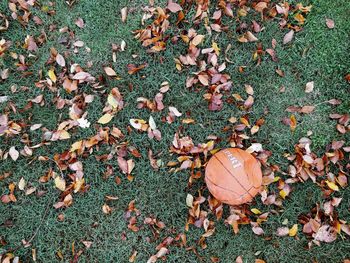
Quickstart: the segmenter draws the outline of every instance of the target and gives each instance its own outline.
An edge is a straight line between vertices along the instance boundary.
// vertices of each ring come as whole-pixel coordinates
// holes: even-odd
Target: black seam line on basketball
[[[215,157],[221,164],[230,175],[231,176],[235,179],[240,186],[253,198],[255,197],[253,196],[248,192],[250,189],[248,190],[240,183],[236,177],[231,174],[231,173],[221,161],[214,155],[213,157]]]
[[[239,196],[238,198],[241,198],[247,193],[251,196],[248,192],[245,193],[240,195],[234,191],[223,187],[219,185],[218,185],[212,181],[207,177],[206,180],[208,180],[214,185],[217,187],[227,191],[229,191]]]
[[[210,181],[211,183],[220,188],[231,192],[237,195],[240,195],[238,193],[232,190],[221,186],[215,183],[207,177],[206,179]]]

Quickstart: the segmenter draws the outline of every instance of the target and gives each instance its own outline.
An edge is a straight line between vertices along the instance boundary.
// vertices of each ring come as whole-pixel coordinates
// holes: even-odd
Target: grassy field
[[[67,61],[86,67],[91,60],[93,64],[89,71],[95,77],[102,75],[104,66],[112,66],[122,79],[106,79],[105,85],[110,88],[118,87],[124,97],[125,107],[108,125],[120,128],[127,136],[127,140],[140,151],[142,157],[135,160],[134,179],[131,183],[119,170],[115,158],[104,162],[97,161],[95,155],[109,154],[110,148],[103,147],[81,160],[84,165],[85,181],[92,187],[85,193],[75,194],[72,206],[57,211],[51,205],[58,200],[59,192],[51,181],[43,185],[37,181],[50,168],[58,170],[52,162],[31,161],[30,157],[21,157],[15,162],[10,159],[0,161],[0,175],[11,171],[10,177],[0,180],[0,195],[8,193],[8,185],[23,178],[38,190],[47,191],[44,196],[26,195],[21,191],[16,192],[17,202],[8,204],[0,203],[0,242],[0,254],[19,246],[13,254],[25,262],[32,262],[32,248],[36,251],[37,262],[70,262],[79,250],[83,250],[78,262],[127,262],[133,251],[138,251],[136,262],[146,262],[149,257],[156,253],[155,247],[167,236],[174,236],[174,232],[184,232],[188,211],[185,200],[188,192],[196,193],[196,187],[187,190],[189,171],[172,174],[166,166],[155,172],[149,164],[147,153],[150,148],[166,163],[176,158],[168,153],[175,132],[184,125],[184,134],[191,136],[196,143],[204,142],[208,136],[213,134],[221,138],[220,147],[227,147],[227,133],[222,131],[231,116],[239,118],[245,113],[226,102],[222,111],[214,112],[208,110],[207,102],[203,100],[203,92],[190,91],[185,87],[186,77],[192,72],[190,68],[180,73],[175,68],[174,58],[185,52],[185,45],[171,45],[162,53],[150,54],[135,40],[131,31],[141,28],[140,21],[142,14],[141,6],[147,5],[147,0],[79,0],[70,8],[63,0],[59,0],[51,7],[47,1],[39,1],[42,5],[56,11],[56,15],[49,15],[37,8],[32,10],[43,20],[43,25],[37,26],[31,21],[26,29],[11,18],[9,30],[0,33],[0,38],[13,41],[10,51],[27,56],[28,52],[22,46],[27,35],[38,37],[44,30],[47,34],[47,40],[32,57],[27,57],[32,75],[24,77],[15,69],[14,60],[9,57],[0,60],[0,69],[10,68],[10,77],[5,81],[0,82],[0,96],[8,96],[19,110],[30,100],[43,93],[46,103],[44,107],[34,104],[31,110],[10,112],[11,120],[24,120],[28,126],[38,123],[51,130],[56,129],[58,124],[68,117],[68,107],[58,111],[51,101],[54,95],[46,88],[43,92],[33,84],[39,80],[38,71],[42,70],[45,76],[50,68],[46,63],[50,55],[50,48],[54,47],[61,53],[67,48],[59,43],[62,35],[58,30],[66,25],[74,31],[76,40],[82,40],[91,52],[81,48],[77,54],[72,53]],[[280,44],[286,31],[281,31],[275,21],[264,22],[265,30],[258,34],[265,48],[270,47],[272,37],[279,41],[276,50],[279,60],[278,64],[265,56],[259,66],[251,59],[256,43],[238,44],[232,24],[231,33],[208,37],[204,45],[215,39],[222,51],[230,44],[234,45],[228,56],[235,64],[228,64],[227,71],[233,80],[233,93],[244,93],[244,84],[253,85],[255,102],[249,115],[252,122],[264,116],[266,122],[253,138],[273,153],[270,162],[280,165],[285,171],[288,163],[284,153],[293,153],[295,144],[311,130],[312,150],[323,154],[327,145],[333,141],[342,139],[349,143],[349,133],[342,135],[335,130],[336,122],[329,119],[329,113],[349,113],[350,105],[349,85],[343,78],[350,71],[349,40],[350,25],[349,20],[350,2],[341,0],[329,0],[309,1],[304,0],[303,5],[312,4],[313,8],[302,31],[296,33],[292,43],[284,46]],[[244,262],[253,262],[257,257],[269,262],[341,262],[350,256],[350,246],[349,237],[339,238],[335,242],[306,249],[308,240],[304,234],[299,233],[298,238],[278,237],[273,232],[287,218],[290,225],[296,224],[298,215],[309,212],[311,208],[322,201],[322,192],[314,183],[297,184],[291,195],[283,204],[283,212],[271,216],[264,226],[266,236],[271,236],[271,241],[255,235],[249,226],[241,226],[238,236],[221,220],[217,222],[215,234],[207,239],[208,248],[196,248],[203,262],[211,262],[211,257],[219,257],[221,262],[233,262],[237,256],[242,256]],[[149,111],[136,108],[138,97],[153,98],[164,80],[170,83],[170,90],[164,97],[164,104],[177,107],[183,113],[188,112],[197,124],[183,125],[180,118],[171,124],[161,123],[164,112],[152,113],[163,135],[161,142],[148,139],[147,134],[134,132],[128,135],[126,128],[131,118],[149,119]],[[70,148],[72,142],[93,136],[97,130],[95,124],[102,114],[106,96],[99,95],[87,108],[91,128],[87,129],[76,129],[69,140],[60,141],[35,149],[33,156],[45,155],[51,157]],[[137,232],[132,232],[127,228],[128,222],[124,218],[125,210],[132,199],[141,213],[139,221],[152,215],[164,222],[167,227],[161,232],[159,240],[153,240],[152,233],[145,225]],[[291,115],[284,110],[291,105],[316,105],[315,111],[306,115],[295,114],[299,124],[293,134],[280,120]],[[200,262],[196,254],[183,248],[171,246],[165,262]],[[348,187],[337,194],[344,199],[338,209],[340,218],[350,221],[350,191]],[[21,136],[7,137],[3,135],[0,139],[0,150],[7,151],[12,146],[22,150]],[[188,246],[194,246],[204,231],[192,226],[186,234]],[[128,75],[126,65],[130,63],[141,64],[145,62],[149,65],[136,75]],[[117,52],[116,64],[112,59],[112,43],[120,43],[123,39],[127,44],[126,52]],[[113,210],[108,216],[101,211],[106,195],[118,196],[118,200],[107,202]],[[31,145],[39,144],[42,139],[42,130],[30,131]],[[131,9],[126,23],[121,22],[120,9],[127,6]],[[9,17],[8,0],[0,2],[0,12]],[[304,94],[305,83],[315,81],[314,93]],[[103,174],[108,164],[114,168],[114,176],[104,179]],[[326,17],[335,20],[335,27],[332,31],[324,25]],[[31,238],[38,229],[30,247],[20,246],[21,240]],[[335,98],[344,102],[336,108],[325,102]],[[83,29],[77,27],[74,23],[79,16],[86,22]],[[11,92],[12,85],[29,87],[26,91]],[[256,207],[265,212],[274,208],[263,206],[258,197]],[[1,113],[9,112],[8,103],[0,103]],[[239,65],[248,66],[243,74],[236,71]],[[284,71],[285,77],[281,78],[275,72],[277,67]],[[93,94],[90,86],[84,86],[84,93]],[[118,186],[114,181],[115,174],[123,181]],[[81,241],[93,241],[88,250]],[[58,214],[63,214],[65,218],[62,222],[58,220]],[[69,99],[74,95],[66,93],[62,95]],[[281,86],[285,86],[285,93],[279,92]],[[166,5],[165,1],[157,1],[161,5]],[[134,90],[128,90],[131,83]],[[126,239],[121,238],[126,232]]]

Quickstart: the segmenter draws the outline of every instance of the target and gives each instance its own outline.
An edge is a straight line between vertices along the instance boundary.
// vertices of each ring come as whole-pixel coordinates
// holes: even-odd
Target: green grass
[[[8,193],[8,184],[24,177],[28,183],[47,192],[43,197],[27,196],[16,190],[17,202],[5,205],[0,202],[0,237],[8,243],[0,248],[0,253],[20,245],[22,239],[30,239],[44,216],[44,220],[30,248],[19,248],[15,253],[24,262],[31,262],[31,247],[36,249],[38,262],[60,262],[56,252],[61,251],[65,263],[72,259],[72,242],[76,251],[84,249],[78,262],[127,262],[134,248],[138,251],[137,262],[146,262],[162,239],[170,235],[169,229],[173,228],[183,233],[187,217],[186,199],[187,191],[195,195],[196,187],[187,190],[188,172],[170,174],[168,168],[162,168],[157,172],[153,171],[146,156],[149,148],[155,153],[161,152],[161,157],[164,162],[174,159],[167,153],[174,134],[181,125],[180,119],[170,125],[160,121],[164,112],[152,113],[163,135],[162,141],[158,142],[148,139],[147,134],[134,132],[126,137],[129,142],[140,150],[142,157],[136,160],[134,182],[129,182],[119,171],[115,158],[106,162],[97,162],[94,155],[83,159],[85,179],[91,188],[87,193],[74,195],[74,205],[64,210],[55,210],[51,204],[56,201],[59,194],[51,181],[43,185],[37,181],[51,167],[57,169],[50,163],[36,161],[28,165],[31,158],[20,157],[16,163],[10,160],[0,161],[0,173],[11,172],[11,176],[0,182],[0,194]],[[171,88],[164,98],[164,105],[177,107],[183,113],[188,112],[197,124],[185,126],[184,133],[192,137],[196,143],[204,142],[208,135],[214,134],[224,139],[218,146],[227,147],[227,134],[221,131],[230,116],[240,117],[245,114],[226,102],[221,112],[209,112],[200,92],[187,91],[185,84],[186,76],[195,69],[185,69],[183,73],[176,71],[173,58],[185,52],[184,46],[169,46],[164,53],[149,55],[133,37],[131,30],[140,29],[141,7],[149,2],[145,0],[98,0],[79,0],[71,9],[62,1],[55,1],[56,16],[48,16],[36,8],[34,12],[44,20],[44,26],[35,26],[32,21],[26,30],[17,22],[11,20],[9,30],[0,34],[0,38],[13,41],[11,51],[26,55],[27,51],[21,48],[26,35],[39,36],[42,29],[48,33],[48,40],[40,49],[36,58],[30,58],[32,75],[24,78],[15,70],[14,61],[8,58],[0,62],[0,69],[11,67],[10,79],[0,83],[0,96],[7,95],[19,109],[26,105],[28,99],[43,93],[47,102],[45,107],[34,105],[31,111],[10,113],[10,118],[16,120],[24,119],[29,126],[39,122],[49,129],[55,129],[58,123],[68,117],[68,107],[58,111],[50,101],[54,97],[47,89],[43,92],[33,85],[38,79],[38,70],[42,69],[45,74],[50,68],[45,64],[49,56],[49,49],[54,46],[61,52],[67,49],[57,42],[61,34],[57,30],[48,32],[48,25],[69,26],[75,33],[76,39],[82,40],[91,50],[90,54],[83,49],[70,57],[69,62],[86,67],[88,61],[93,61],[93,67],[87,71],[97,77],[103,74],[103,66],[112,65],[122,80],[107,80],[108,91],[117,86],[123,94],[126,106],[107,126],[117,126],[125,133],[130,118],[148,118],[150,113],[146,110],[136,110],[136,98],[141,97],[153,98],[163,81],[169,81]],[[349,39],[350,25],[348,18],[350,3],[340,0],[321,0],[312,2],[313,8],[302,31],[295,35],[295,40],[289,45],[281,46],[282,38],[286,32],[279,29],[276,21],[266,22],[264,31],[258,34],[265,48],[271,46],[271,38],[277,39],[278,64],[266,56],[257,68],[251,58],[256,44],[237,44],[234,28],[230,28],[230,34],[221,34],[216,41],[223,51],[229,43],[233,45],[229,58],[236,63],[228,65],[227,71],[233,80],[233,92],[244,94],[244,84],[253,85],[255,93],[255,103],[250,113],[251,123],[263,116],[266,122],[253,138],[274,154],[269,162],[279,164],[285,170],[287,163],[283,153],[292,153],[294,144],[311,129],[312,150],[322,153],[331,141],[341,139],[349,142],[350,136],[336,133],[334,121],[329,120],[328,115],[335,112],[348,113],[350,107],[349,84],[343,79],[350,69],[348,52],[350,47]],[[215,234],[207,239],[208,249],[198,248],[198,253],[209,263],[211,256],[218,256],[224,262],[233,262],[237,256],[242,255],[245,262],[253,262],[255,258],[261,258],[269,262],[339,262],[350,257],[350,247],[349,238],[306,250],[308,240],[302,233],[298,234],[299,239],[277,237],[273,234],[285,219],[294,225],[299,214],[306,213],[318,202],[322,201],[322,193],[315,184],[306,183],[296,186],[290,197],[284,203],[284,211],[278,215],[272,215],[263,227],[267,235],[272,235],[272,240],[267,241],[253,234],[249,226],[241,226],[239,235],[234,235],[231,229],[221,221],[217,222]],[[127,229],[128,222],[122,217],[129,202],[134,199],[141,212],[139,223],[147,216],[154,215],[167,225],[159,240],[148,243],[146,237],[152,238],[152,232],[146,227],[135,233]],[[70,140],[53,143],[35,150],[33,156],[46,155],[50,157],[67,149],[74,141],[92,136],[96,131],[94,125],[89,129],[76,129]],[[280,120],[291,115],[284,110],[291,105],[317,105],[315,111],[308,115],[296,115],[299,123],[294,134]],[[199,262],[196,254],[171,245],[167,262]],[[100,94],[87,108],[89,121],[94,124],[101,115],[106,96]],[[350,192],[348,188],[339,193],[344,199],[338,210],[342,219],[350,221]],[[23,149],[19,136],[6,139],[3,135],[0,139],[0,149],[7,150],[12,146]],[[117,62],[113,64],[111,44],[126,40],[128,50],[117,54]],[[204,230],[191,226],[187,233],[188,245],[195,245]],[[128,76],[126,65],[130,63],[140,64],[147,61],[148,67],[139,74]],[[107,202],[113,209],[112,215],[103,215],[102,210],[105,195],[119,196],[119,200]],[[135,9],[129,16],[126,24],[121,22],[119,10],[126,5]],[[315,81],[315,91],[310,94],[304,94],[304,87],[307,81]],[[107,163],[114,167],[114,175],[107,179],[102,179]],[[12,94],[9,88],[13,85],[29,87],[29,91]],[[41,141],[41,130],[29,133],[33,145]],[[336,108],[324,102],[335,97],[341,99],[344,103]],[[83,30],[75,26],[74,21],[79,17],[84,19],[86,26]],[[325,18],[332,18],[337,26],[330,31],[325,24]],[[10,16],[6,1],[1,1],[0,12]],[[283,79],[274,72],[277,67],[282,68],[286,75]],[[241,64],[248,67],[243,75],[236,70]],[[85,249],[82,241],[93,241],[91,249]],[[114,181],[115,174],[123,178],[119,187]],[[94,153],[100,155],[108,153],[107,146]],[[257,204],[264,212],[273,208],[262,205],[257,200]],[[66,216],[62,223],[57,220],[59,212]],[[278,93],[281,84],[286,87],[286,93]],[[14,222],[12,227],[3,226],[6,220]],[[0,104],[1,113],[7,111],[5,104]],[[127,238],[124,242],[121,237],[125,230]],[[129,91],[128,84],[133,84],[133,91]],[[91,88],[85,87],[87,93],[92,93]],[[205,43],[210,45],[212,39],[207,39]],[[135,59],[131,58],[133,53],[139,56]],[[49,2],[39,1],[45,6]],[[159,64],[161,56],[165,62]],[[49,208],[46,216],[45,211],[48,204]],[[264,115],[266,108],[269,113]]]

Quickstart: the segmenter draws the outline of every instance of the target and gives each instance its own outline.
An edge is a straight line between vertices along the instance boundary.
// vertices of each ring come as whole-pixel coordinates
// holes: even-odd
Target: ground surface
[[[139,150],[142,157],[135,160],[136,165],[133,171],[134,180],[130,183],[120,171],[115,158],[104,162],[97,161],[95,155],[108,154],[109,147],[102,147],[93,154],[81,159],[84,165],[84,178],[90,189],[84,193],[74,194],[73,204],[67,208],[57,210],[51,205],[58,201],[59,193],[52,180],[45,184],[38,182],[39,177],[45,174],[50,167],[59,172],[52,162],[31,161],[32,157],[20,156],[15,163],[10,157],[0,162],[0,175],[11,171],[11,176],[0,181],[1,195],[8,193],[8,185],[23,178],[33,186],[47,193],[41,197],[26,195],[16,189],[17,202],[6,204],[0,203],[0,239],[7,243],[0,247],[0,253],[20,246],[13,254],[25,262],[32,262],[32,248],[36,249],[37,262],[68,262],[74,258],[72,246],[75,252],[83,250],[78,262],[127,262],[133,251],[138,251],[136,262],[146,262],[162,239],[172,234],[171,229],[175,232],[183,232],[188,215],[186,203],[187,187],[189,172],[184,171],[172,174],[166,166],[154,172],[147,157],[148,149],[152,149],[154,153],[162,152],[161,157],[165,163],[175,159],[167,153],[175,133],[182,124],[180,118],[171,124],[161,123],[161,117],[167,114],[163,112],[152,113],[163,136],[160,142],[148,138],[146,133],[133,132],[129,136],[126,128],[131,118],[142,118],[148,120],[149,111],[136,108],[136,98],[141,97],[153,98],[158,91],[161,83],[168,80],[171,89],[164,97],[164,105],[173,105],[183,113],[190,112],[196,124],[185,126],[184,134],[191,136],[195,143],[204,142],[210,134],[227,139],[227,134],[221,130],[229,124],[228,119],[233,116],[238,118],[244,114],[234,106],[226,103],[221,111],[209,111],[207,102],[203,100],[203,92],[192,92],[185,87],[186,78],[191,69],[180,73],[175,69],[174,58],[185,52],[185,46],[170,45],[163,53],[151,55],[135,40],[131,31],[141,28],[140,21],[142,14],[141,6],[146,6],[148,1],[100,0],[79,0],[71,8],[63,1],[54,1],[56,5],[47,7],[56,11],[56,15],[49,15],[37,8],[32,10],[43,20],[43,25],[37,26],[31,21],[26,29],[11,18],[9,30],[0,33],[1,38],[13,41],[9,51],[28,56],[29,52],[22,47],[26,35],[38,37],[43,30],[47,33],[47,40],[29,61],[32,75],[24,77],[15,68],[13,59],[8,57],[1,60],[0,69],[10,68],[9,78],[0,83],[0,96],[8,96],[18,109],[23,108],[29,100],[44,93],[46,104],[42,107],[35,103],[30,110],[13,113],[6,102],[0,104],[1,113],[10,112],[11,120],[17,121],[24,120],[28,126],[38,123],[50,130],[55,130],[58,124],[68,117],[68,107],[58,111],[50,100],[54,97],[48,88],[42,91],[33,84],[39,80],[38,71],[42,70],[45,77],[50,67],[46,62],[50,55],[50,48],[54,47],[60,52],[65,52],[65,47],[58,42],[61,35],[57,30],[68,25],[75,33],[75,39],[83,41],[92,52],[82,49],[65,60],[86,67],[89,60],[94,64],[87,72],[96,77],[103,74],[103,66],[113,66],[121,80],[105,77],[107,90],[117,86],[124,97],[125,106],[108,125],[120,128],[127,136],[127,140]],[[311,130],[312,148],[314,152],[323,153],[326,146],[334,140],[344,140],[349,142],[349,136],[338,133],[335,128],[336,122],[328,118],[329,114],[335,112],[335,107],[325,102],[335,98],[342,100],[336,111],[342,114],[348,113],[350,105],[349,84],[343,79],[350,69],[349,54],[350,44],[349,39],[350,25],[349,21],[350,3],[342,0],[322,0],[316,1],[304,1],[303,5],[312,4],[312,9],[302,30],[296,34],[292,44],[285,46],[280,44],[286,31],[281,31],[275,21],[264,22],[265,30],[257,34],[264,46],[269,46],[273,37],[279,42],[276,48],[279,60],[278,65],[265,55],[258,67],[251,57],[256,43],[241,44],[236,41],[237,35],[222,34],[215,40],[223,51],[229,43],[233,45],[227,70],[233,81],[232,93],[244,93],[244,84],[253,85],[255,102],[249,114],[251,121],[264,116],[266,122],[252,138],[274,154],[269,161],[286,170],[288,161],[283,154],[293,153],[295,144]],[[274,233],[286,218],[290,226],[297,223],[298,214],[309,212],[316,203],[322,202],[322,193],[319,187],[310,182],[299,184],[283,203],[284,211],[272,216],[263,225],[266,236],[271,236],[271,241],[255,235],[249,226],[241,226],[239,235],[235,235],[222,219],[216,223],[215,233],[207,239],[207,249],[196,248],[204,262],[210,262],[210,257],[218,257],[221,262],[233,262],[236,257],[242,255],[244,262],[253,262],[257,257],[269,262],[339,262],[350,257],[350,246],[349,237],[339,238],[334,242],[306,249],[308,238],[299,230],[298,238],[288,237],[277,237]],[[92,125],[87,129],[77,128],[71,135],[72,139],[53,142],[50,146],[43,146],[35,150],[33,156],[53,156],[66,150],[75,141],[93,136],[97,130],[94,125],[101,116],[106,96],[98,95],[88,107],[88,118]],[[153,237],[147,225],[137,232],[130,231],[124,216],[125,210],[132,199],[141,212],[140,223],[145,216],[155,215],[168,227],[160,233],[160,239],[148,243],[146,237]],[[291,116],[285,109],[292,105],[316,105],[314,112],[304,115],[296,114],[298,125],[294,132],[281,122],[282,118]],[[197,254],[171,245],[165,262],[199,262]],[[348,187],[337,194],[344,199],[338,209],[340,219],[350,221],[350,191]],[[1,136],[0,149],[7,152],[12,145],[23,150],[22,136]],[[204,231],[192,225],[186,233],[188,246],[194,246]],[[149,65],[139,73],[128,76],[126,65],[130,63],[140,64],[145,62]],[[113,63],[111,43],[127,42],[126,52],[117,52],[117,60]],[[107,202],[113,210],[108,216],[102,210],[106,195],[118,196],[118,200]],[[30,133],[31,146],[41,142],[43,132],[39,129]],[[135,8],[128,16],[127,23],[122,23],[119,9],[126,7]],[[43,221],[30,247],[20,247],[22,238],[28,240]],[[114,169],[113,176],[103,180],[106,164],[112,165]],[[311,94],[304,93],[305,83],[314,80],[315,88]],[[0,12],[10,17],[7,1],[1,1]],[[11,93],[11,85],[27,86],[28,90]],[[331,30],[325,24],[325,18],[334,19],[336,27]],[[74,23],[78,16],[84,20],[85,27],[80,29]],[[264,212],[275,208],[262,206],[258,197],[256,206]],[[285,77],[278,76],[274,71],[277,67],[285,71]],[[237,71],[239,65],[247,65],[247,70],[243,74]],[[81,85],[85,92],[92,95],[91,87]],[[228,147],[227,140],[223,139],[217,147]],[[88,250],[81,241],[93,241]],[[121,179],[121,184],[117,185],[114,179],[117,174]],[[56,217],[64,213],[64,219],[61,223]],[[71,99],[74,95],[65,93],[65,98]],[[49,25],[55,25],[56,29],[49,31]],[[285,86],[285,93],[279,92],[281,86]],[[40,1],[43,6],[50,4],[45,1]],[[128,87],[130,83],[134,86],[131,92]],[[138,58],[132,58],[131,54],[137,54]],[[121,237],[126,233],[126,241]]]

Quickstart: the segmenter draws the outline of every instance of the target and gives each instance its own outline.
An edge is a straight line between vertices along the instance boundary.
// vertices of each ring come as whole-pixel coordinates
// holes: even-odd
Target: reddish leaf
[[[182,7],[178,4],[171,1],[169,1],[167,8],[168,8],[170,12],[175,13],[176,13],[182,10]]]
[[[335,24],[333,20],[331,19],[326,18],[326,24],[329,29],[333,29],[335,26]]]

